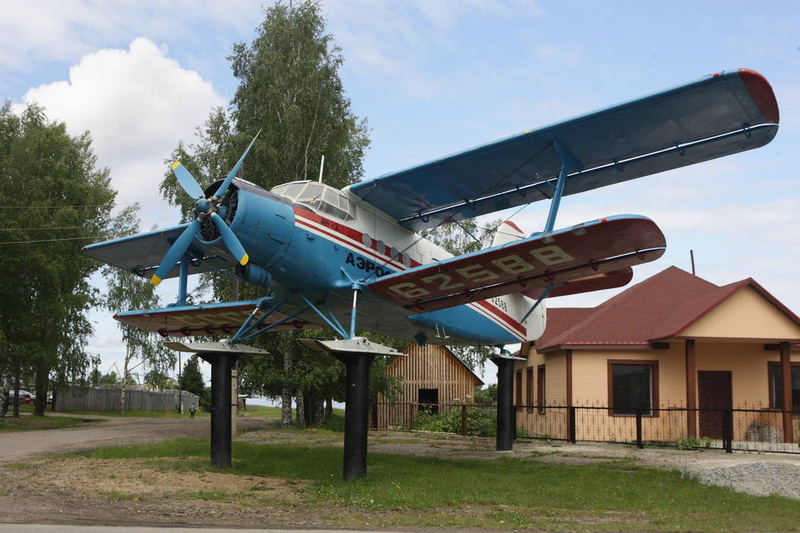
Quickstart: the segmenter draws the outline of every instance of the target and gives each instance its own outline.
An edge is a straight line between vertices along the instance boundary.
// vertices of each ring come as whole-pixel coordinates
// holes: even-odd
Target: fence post
[[[636,444],[639,449],[643,449],[644,448],[642,436],[642,408],[636,408]]]
[[[726,453],[732,453],[733,431],[733,409],[722,409],[722,421],[723,443],[723,447]]]
[[[461,405],[461,435],[466,437],[467,433],[467,426],[468,414],[466,405]]]
[[[576,406],[569,406],[568,410],[569,438],[569,442],[574,444],[577,442],[576,413]]]

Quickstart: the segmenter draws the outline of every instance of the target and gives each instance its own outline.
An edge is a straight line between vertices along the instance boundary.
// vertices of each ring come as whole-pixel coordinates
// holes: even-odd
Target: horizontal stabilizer
[[[151,310],[133,311],[116,314],[114,318],[123,323],[158,333],[163,336],[186,336],[233,335],[257,307],[258,300],[195,305],[179,305]],[[301,319],[293,319],[274,327],[272,331],[312,329],[321,327]],[[262,325],[262,329],[285,319],[286,315],[274,311],[269,319]],[[264,312],[258,309],[256,319]]]
[[[430,162],[350,186],[350,192],[415,232],[444,223],[469,218],[553,197],[557,177],[562,166],[564,153],[569,153],[568,175],[563,194],[570,195],[760,147],[770,142],[777,132],[779,119],[778,106],[772,89],[762,74],[746,69],[721,72],[681,86],[551,125],[522,133]]]
[[[575,292],[582,287],[587,291],[610,280],[617,282],[623,279],[612,273],[659,258],[664,253],[666,245],[664,235],[653,221],[645,217],[630,215],[622,215],[589,222],[547,234],[541,234],[499,246],[467,254],[382,277],[368,286],[372,291],[417,313],[457,306],[512,293],[539,294],[549,287],[576,283]],[[610,277],[602,281],[607,273]]]
[[[89,245],[82,248],[82,253],[111,266],[128,271],[149,279],[155,271],[172,245],[190,224],[185,224],[170,228],[158,230]],[[215,252],[204,251],[199,245],[192,244],[186,252],[192,259],[189,263],[189,275],[209,271],[230,268],[238,263],[231,258],[221,255]],[[180,274],[177,262],[170,272],[163,279],[176,277]]]

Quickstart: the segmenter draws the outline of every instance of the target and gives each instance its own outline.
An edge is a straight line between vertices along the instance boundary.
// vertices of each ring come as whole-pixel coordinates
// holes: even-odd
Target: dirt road
[[[0,464],[6,464],[49,455],[83,452],[107,446],[163,440],[178,437],[209,437],[209,418],[187,419],[121,418],[120,417],[85,417],[96,422],[76,427],[50,430],[7,432],[0,433]],[[263,419],[258,422],[264,424]]]

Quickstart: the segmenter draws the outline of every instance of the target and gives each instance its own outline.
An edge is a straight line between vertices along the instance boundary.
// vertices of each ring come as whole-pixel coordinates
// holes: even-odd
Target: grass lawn
[[[341,481],[342,451],[340,447],[287,444],[258,444],[235,441],[233,445],[234,465],[227,473],[246,476],[266,476],[296,481],[301,506],[327,517],[331,527],[479,528],[608,531],[797,531],[800,527],[800,502],[778,497],[754,497],[684,479],[679,472],[644,468],[624,459],[583,466],[570,466],[525,459],[454,460],[370,452],[368,477],[352,482]],[[179,439],[148,446],[107,448],[88,455],[97,458],[149,458],[163,469],[210,471],[207,439]]]

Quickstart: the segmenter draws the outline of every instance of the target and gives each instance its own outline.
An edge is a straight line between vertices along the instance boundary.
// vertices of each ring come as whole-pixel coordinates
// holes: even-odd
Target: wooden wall
[[[411,344],[403,351],[409,356],[396,358],[389,366],[388,373],[402,378],[403,393],[398,400],[401,403],[416,403],[418,399],[418,390],[423,389],[438,389],[439,404],[447,404],[471,401],[476,386],[484,385],[482,381],[449,350],[445,346],[433,345],[420,346],[416,344]]]

